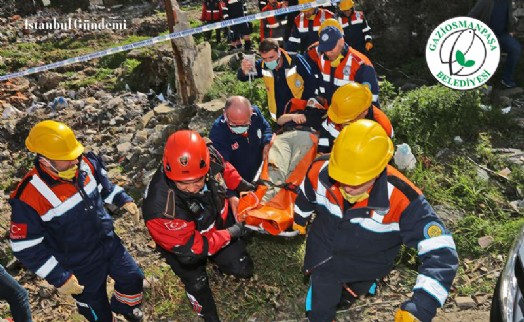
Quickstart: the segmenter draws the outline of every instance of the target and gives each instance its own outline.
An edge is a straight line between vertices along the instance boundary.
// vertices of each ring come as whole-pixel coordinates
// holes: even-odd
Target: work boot
[[[132,312],[126,314],[122,314],[127,321],[134,322],[139,322],[143,321],[143,313],[140,308],[136,307],[135,307]]]

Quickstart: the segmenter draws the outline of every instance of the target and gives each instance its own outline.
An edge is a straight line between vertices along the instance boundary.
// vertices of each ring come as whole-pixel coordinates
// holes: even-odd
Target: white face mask
[[[264,62],[264,67],[265,67],[270,70],[275,70],[277,68],[280,61],[280,59],[281,55],[279,51],[277,58],[275,60],[267,62]]]
[[[249,128],[249,125],[244,125],[246,126],[240,126],[230,127],[233,132],[237,134],[242,134],[246,133]]]

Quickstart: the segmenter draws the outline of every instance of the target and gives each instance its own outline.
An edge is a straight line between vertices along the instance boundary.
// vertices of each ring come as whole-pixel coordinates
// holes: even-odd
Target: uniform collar
[[[388,193],[387,167],[379,176],[375,182],[369,194],[368,203],[368,208],[378,211],[387,211],[390,207],[390,203]]]
[[[46,169],[40,164],[39,157],[37,156],[34,161],[34,165],[36,170],[37,170],[39,176],[49,187],[56,185],[60,183],[67,183],[69,182],[63,180],[58,177],[58,175]]]

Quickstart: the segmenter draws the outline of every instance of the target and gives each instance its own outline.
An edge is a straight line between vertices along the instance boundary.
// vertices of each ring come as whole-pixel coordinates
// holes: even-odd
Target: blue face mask
[[[273,70],[278,66],[280,55],[276,60],[268,62],[266,62],[265,61],[264,66],[270,70]]]
[[[240,126],[230,127],[233,132],[237,134],[241,134],[245,133],[249,129],[249,125],[244,125],[246,126]]]

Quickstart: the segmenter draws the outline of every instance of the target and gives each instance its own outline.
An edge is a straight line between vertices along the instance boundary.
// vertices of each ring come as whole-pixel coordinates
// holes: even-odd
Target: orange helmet
[[[210,167],[210,154],[205,141],[197,132],[190,130],[179,130],[168,137],[164,150],[163,161],[164,170],[168,178],[174,181],[185,181],[198,179],[206,175]]]

